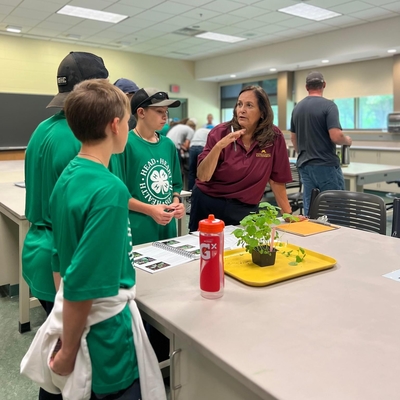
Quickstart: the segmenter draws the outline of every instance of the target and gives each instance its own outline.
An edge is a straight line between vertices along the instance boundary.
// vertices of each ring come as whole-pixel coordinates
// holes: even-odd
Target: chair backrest
[[[393,202],[393,208],[392,227],[391,236],[395,237],[400,238],[400,198],[395,198]]]
[[[299,191],[301,191],[302,186],[299,173],[297,168],[296,165],[292,164],[291,163],[290,168],[292,176],[292,182],[286,183],[286,187],[287,189],[292,188],[299,188]]]
[[[336,190],[329,190],[320,193],[315,199],[312,204],[310,212],[310,218],[315,219],[326,214],[330,223],[366,231],[374,232],[386,235],[386,211],[385,204],[382,198],[376,195],[367,193]]]

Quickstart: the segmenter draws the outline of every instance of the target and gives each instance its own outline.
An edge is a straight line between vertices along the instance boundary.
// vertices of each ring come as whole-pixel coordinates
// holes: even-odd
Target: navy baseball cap
[[[122,91],[127,94],[132,94],[136,93],[139,89],[139,87],[132,81],[128,79],[124,78],[120,78],[113,84],[116,86]]]
[[[154,88],[142,88],[136,92],[131,101],[131,106],[132,114],[136,113],[138,108],[167,106],[168,107],[175,108],[180,106],[181,102],[178,100],[169,99],[168,95],[167,93]]]

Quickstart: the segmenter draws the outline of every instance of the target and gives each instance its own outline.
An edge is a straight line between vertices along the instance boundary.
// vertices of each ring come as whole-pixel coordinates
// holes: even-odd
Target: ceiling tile
[[[192,26],[192,27],[196,27],[196,29],[202,30],[215,32],[216,29],[223,27],[223,25],[221,24],[216,23],[208,21],[204,21],[204,22],[197,23],[197,24]]]
[[[298,3],[298,1],[294,0],[263,0],[255,3],[253,3],[253,6],[266,9],[272,11],[277,11],[278,9],[294,5]]]
[[[196,8],[181,14],[181,16],[190,18],[197,19],[200,21],[206,21],[223,14],[210,10],[202,8]]]
[[[151,10],[147,10],[137,15],[135,18],[139,19],[143,18],[144,19],[156,22],[160,22],[166,20],[171,17],[171,14],[168,14],[155,11]]]
[[[254,20],[260,21],[272,24],[281,22],[282,21],[291,19],[296,17],[294,17],[289,15],[281,12],[269,12],[271,13],[266,13],[257,17],[254,18]]]
[[[173,32],[177,30],[177,28],[175,25],[169,24],[162,22],[164,23],[154,23],[156,24],[152,25],[152,29],[160,32],[169,33]]]
[[[269,25],[265,25],[256,29],[257,32],[260,32],[266,34],[276,33],[281,31],[287,29],[286,27],[278,25],[270,24]]]
[[[244,20],[244,21],[234,24],[233,26],[245,29],[245,30],[249,30],[257,28],[265,25],[264,22],[252,20]]]
[[[179,16],[175,16],[175,17],[170,18],[165,22],[171,25],[175,25],[177,28],[178,29],[185,27],[186,27],[198,24],[196,23],[199,21],[191,18],[187,18]]]
[[[236,35],[240,33],[246,31],[242,28],[232,26],[228,26],[216,30],[215,32],[216,32],[228,35]]]
[[[379,20],[381,19],[388,18],[396,16],[396,14],[389,10],[386,10],[382,8],[372,8],[374,9],[369,9],[350,14],[350,16],[361,19],[369,21]]]
[[[216,17],[209,20],[211,22],[220,23],[218,24],[227,25],[231,25],[242,21],[244,19],[242,18],[234,15],[228,14],[220,14],[220,15]]]
[[[42,22],[35,27],[40,29],[57,31],[62,32],[66,30],[70,29],[71,25],[57,23],[49,21],[45,20],[47,21]]]
[[[11,13],[10,16],[12,16],[32,19],[41,20],[46,18],[52,14],[52,12],[41,10],[34,10],[23,8],[16,7]]]
[[[204,5],[205,4],[210,3],[210,0],[173,0],[177,3],[188,5],[195,7],[200,7]]]
[[[81,22],[82,22],[82,18],[75,17],[57,14],[52,14],[45,20],[47,21],[69,25],[75,25]]]
[[[211,2],[202,6],[203,8],[219,12],[221,12],[221,10],[226,13],[237,9],[244,8],[244,5],[242,4],[237,3],[230,0],[218,0]]]
[[[300,27],[308,25],[313,25],[311,24],[315,23],[308,19],[298,17],[295,17],[280,21],[279,20],[279,25],[291,28],[296,27]]]
[[[99,0],[73,0],[71,1],[66,3],[71,6],[75,6],[84,8],[88,8],[96,10],[103,10],[111,5],[109,1]]]
[[[29,29],[28,33],[34,35],[36,35],[44,37],[52,37],[56,36],[60,34],[60,30],[54,30],[44,29],[35,27],[31,29]]]
[[[35,10],[47,11],[53,13],[57,11],[61,8],[59,4],[55,3],[49,3],[48,1],[38,0],[24,0],[17,6],[28,9]],[[0,0],[1,4],[2,0]]]
[[[141,1],[140,3],[140,7],[142,7],[146,9],[150,9],[154,7],[159,4],[163,3],[166,0],[147,0],[145,1]],[[119,3],[127,5],[132,6],[132,0],[119,0]]]
[[[255,3],[260,0],[236,0],[234,1],[245,5],[250,5]]]
[[[115,3],[104,9],[104,11],[108,12],[115,13],[122,15],[126,15],[130,17],[136,16],[136,15],[141,13],[146,10],[145,9],[144,7],[135,7],[122,4]]]
[[[394,2],[392,2],[383,6],[383,8],[390,10],[397,13],[400,13],[400,2],[398,1]]]
[[[2,23],[10,24],[20,26],[22,26],[24,30],[24,28],[30,28],[36,26],[39,22],[40,24],[41,20],[37,20],[30,18],[26,18],[9,15],[3,19]]]
[[[11,13],[14,9],[14,7],[8,5],[4,5],[0,4],[0,14],[7,15]]]
[[[13,7],[13,8],[17,6],[16,1],[14,0],[1,0],[0,3],[2,5],[8,5]]]
[[[229,14],[244,18],[253,18],[268,13],[268,12],[269,11],[255,7],[249,6],[241,9],[236,10],[229,12]]]
[[[162,3],[152,8],[153,12],[154,11],[175,15],[179,15],[191,11],[189,10],[193,10],[193,6],[190,6],[170,1],[164,3]]]
[[[353,13],[359,11],[365,10],[374,7],[371,5],[361,1],[353,1],[336,6],[332,6],[330,9],[336,12],[343,14]]]
[[[362,0],[366,3],[370,4],[374,6],[380,6],[392,3],[394,1],[392,0]]]
[[[347,3],[350,1],[348,0],[309,0],[311,1],[307,1],[307,4],[323,8],[328,8],[328,9],[334,6],[336,6],[340,4]]]
[[[331,19],[325,20],[324,19],[324,23],[328,25],[339,26],[337,27],[344,26],[348,26],[352,24],[356,25],[362,23],[366,22],[364,21],[353,17],[347,16],[340,16]]]

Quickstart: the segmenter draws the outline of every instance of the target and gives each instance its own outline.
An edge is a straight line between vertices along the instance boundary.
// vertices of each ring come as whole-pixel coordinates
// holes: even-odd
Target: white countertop
[[[137,301],[142,309],[175,334],[184,338],[198,351],[264,399],[299,400],[398,400],[400,391],[400,346],[398,342],[400,335],[399,309],[400,299],[400,283],[381,276],[400,267],[400,239],[344,228],[306,238],[288,234],[282,239],[322,253],[337,259],[337,265],[333,269],[265,287],[249,287],[227,276],[224,296],[217,300],[207,300],[200,297],[199,280],[199,262],[196,261],[154,274],[137,271]]]

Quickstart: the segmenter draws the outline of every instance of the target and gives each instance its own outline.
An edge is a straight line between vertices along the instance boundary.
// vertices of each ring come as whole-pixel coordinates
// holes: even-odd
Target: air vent
[[[173,32],[172,33],[181,35],[188,36],[192,37],[205,32],[206,31],[202,30],[186,27]]]

